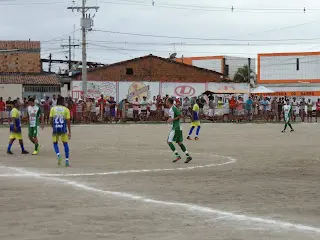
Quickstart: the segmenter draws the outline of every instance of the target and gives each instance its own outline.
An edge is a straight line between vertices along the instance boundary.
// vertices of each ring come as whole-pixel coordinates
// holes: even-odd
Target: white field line
[[[103,172],[81,173],[72,173],[52,174],[48,173],[38,174],[39,176],[48,177],[69,177],[86,176],[117,175],[121,174],[138,173],[156,172],[175,171],[183,171],[196,169],[213,167],[217,166],[221,166],[231,164],[236,162],[237,160],[231,157],[215,155],[210,155],[216,157],[225,158],[229,160],[226,162],[217,164],[199,165],[188,167],[175,168],[153,169],[128,170],[120,171]],[[24,174],[0,174],[0,177],[26,177],[30,175]]]
[[[161,205],[173,207],[177,207],[187,209],[185,210],[199,213],[203,213],[215,215],[215,217],[223,217],[230,220],[237,221],[256,223],[264,224],[277,229],[279,228],[288,230],[307,231],[311,232],[320,233],[320,228],[305,225],[286,222],[258,217],[250,216],[223,211],[197,205],[193,204],[182,203],[166,201],[162,201],[148,198],[141,196],[123,192],[108,191],[92,187],[73,181],[71,181],[54,177],[49,177],[41,176],[41,174],[36,173],[27,171],[21,168],[11,167],[5,167],[9,170],[13,170],[18,172],[29,176],[34,178],[56,182],[71,186],[82,190],[87,191],[93,192],[108,196],[112,196],[120,198],[124,198],[141,202]]]

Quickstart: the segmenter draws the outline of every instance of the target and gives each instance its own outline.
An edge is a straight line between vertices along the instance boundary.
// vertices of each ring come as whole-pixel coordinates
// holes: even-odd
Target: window
[[[300,68],[299,63],[299,58],[297,58],[296,61],[296,70],[299,71],[299,66]]]
[[[126,68],[126,75],[133,75],[133,68]]]

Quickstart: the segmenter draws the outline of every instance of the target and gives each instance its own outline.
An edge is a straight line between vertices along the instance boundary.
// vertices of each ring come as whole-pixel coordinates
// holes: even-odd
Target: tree
[[[249,74],[249,69],[248,65],[244,65],[243,67],[239,68],[238,69],[233,79],[234,82],[243,83],[250,83],[250,79],[251,73],[253,73],[252,69],[250,69],[250,73]]]

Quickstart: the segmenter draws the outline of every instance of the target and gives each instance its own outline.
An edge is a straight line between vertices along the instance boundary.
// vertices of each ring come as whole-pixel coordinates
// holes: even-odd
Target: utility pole
[[[52,59],[52,55],[50,52],[49,57],[49,70],[48,68],[49,73],[51,73]]]
[[[86,13],[90,10],[93,10],[98,11],[99,7],[97,6],[86,6],[86,0],[82,0],[82,6],[80,7],[69,7],[66,9],[71,9],[72,11],[77,10],[77,12],[81,12],[82,14],[81,22],[82,36],[82,90],[84,95],[84,99],[86,99],[87,95],[87,63],[86,42],[86,32],[91,30],[93,25],[93,21],[90,15]]]
[[[61,45],[61,47],[68,47],[69,49],[69,55],[68,59],[69,71],[71,70],[72,66],[72,55],[71,57],[72,53],[72,47],[76,47],[81,45],[75,44],[71,44],[71,36],[69,36],[69,44],[67,45]]]

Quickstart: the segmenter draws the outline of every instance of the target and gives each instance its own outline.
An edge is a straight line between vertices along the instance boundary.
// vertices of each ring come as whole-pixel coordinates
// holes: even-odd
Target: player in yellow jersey
[[[19,140],[20,145],[22,152],[22,154],[26,154],[30,153],[28,152],[24,149],[23,139],[22,139],[21,120],[20,121],[21,116],[19,110],[17,109],[19,105],[16,99],[13,102],[13,108],[10,113],[11,120],[10,121],[10,129],[9,142],[7,150],[7,154],[13,154],[11,150],[13,143],[16,139]]]
[[[191,137],[193,131],[195,127],[197,127],[195,140],[199,140],[199,134],[201,126],[200,127],[200,122],[199,113],[200,109],[199,105],[201,101],[199,100],[201,99],[197,99],[196,102],[193,107],[192,112],[191,119],[192,117],[191,126],[188,137],[187,138],[188,140],[192,140]]]
[[[69,109],[64,106],[64,98],[60,96],[57,100],[57,106],[51,108],[50,113],[50,121],[52,125],[53,131],[52,139],[55,152],[58,158],[58,165],[61,165],[62,158],[60,155],[59,148],[58,144],[60,138],[63,143],[65,152],[66,161],[65,162],[66,167],[69,167],[69,150],[68,141],[71,137],[71,132],[70,113]]]

